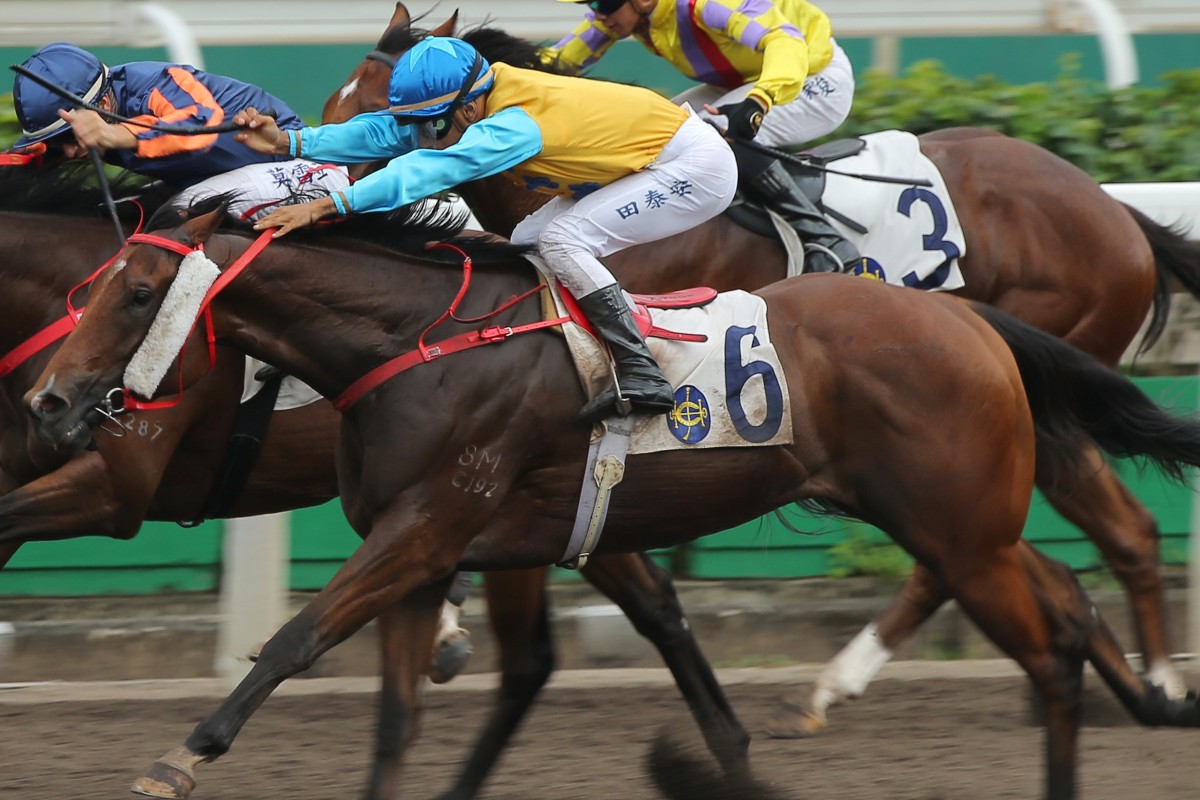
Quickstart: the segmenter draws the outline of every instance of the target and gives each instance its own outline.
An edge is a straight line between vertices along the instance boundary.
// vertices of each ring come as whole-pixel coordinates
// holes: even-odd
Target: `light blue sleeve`
[[[342,123],[303,128],[298,131],[300,139],[300,156],[309,160],[339,164],[362,163],[397,157],[416,149],[418,145],[416,126],[398,123],[392,116],[366,113],[354,117]]]
[[[540,128],[526,112],[518,108],[509,108],[468,126],[459,142],[443,150],[417,149],[393,159],[383,168],[357,181],[343,192],[350,211],[359,213],[391,211],[466,182],[496,174],[523,162],[541,152],[543,144]]]

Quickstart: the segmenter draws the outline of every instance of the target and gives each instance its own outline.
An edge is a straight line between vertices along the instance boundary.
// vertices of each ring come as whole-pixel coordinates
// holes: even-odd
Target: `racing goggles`
[[[596,14],[604,16],[613,14],[625,4],[628,0],[587,0],[583,4]]]

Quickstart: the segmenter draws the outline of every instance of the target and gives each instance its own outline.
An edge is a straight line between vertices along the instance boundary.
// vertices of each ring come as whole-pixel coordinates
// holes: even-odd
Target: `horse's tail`
[[[1152,251],[1155,260],[1157,273],[1152,309],[1145,334],[1138,348],[1138,354],[1144,353],[1156,342],[1165,329],[1171,304],[1171,292],[1170,279],[1174,279],[1194,297],[1200,298],[1200,241],[1187,238],[1186,232],[1179,226],[1168,226],[1160,224],[1138,209],[1124,205],[1142,231]]]
[[[1081,437],[1086,436],[1103,450],[1117,457],[1140,457],[1152,462],[1174,479],[1183,483],[1185,466],[1200,465],[1200,419],[1167,413],[1141,391],[1132,381],[1069,344],[1020,321],[999,309],[972,302],[970,306],[998,332],[1012,351],[1024,383],[1037,434],[1039,474],[1057,480],[1078,474]]]

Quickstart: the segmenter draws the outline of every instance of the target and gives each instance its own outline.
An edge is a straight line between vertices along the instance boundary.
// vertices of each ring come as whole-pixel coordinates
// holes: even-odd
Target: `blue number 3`
[[[764,361],[752,360],[743,366],[741,359],[741,342],[747,335],[752,337],[752,346],[759,346],[755,326],[745,327],[732,326],[726,331],[725,344],[725,361],[726,405],[732,421],[738,433],[746,440],[753,443],[767,442],[777,434],[781,426],[784,408],[783,393],[778,377],[770,364]],[[762,390],[765,396],[766,413],[765,418],[759,425],[754,425],[747,419],[741,396],[746,384],[755,376],[762,376]]]
[[[923,248],[927,251],[942,251],[947,258],[925,279],[919,279],[914,271],[903,276],[902,281],[906,286],[925,290],[935,289],[943,284],[949,276],[952,262],[962,254],[954,243],[943,240],[949,223],[943,203],[937,195],[927,189],[919,187],[910,187],[901,194],[897,210],[906,216],[911,216],[912,205],[918,201],[924,202],[929,208],[934,222],[933,232],[923,235]]]

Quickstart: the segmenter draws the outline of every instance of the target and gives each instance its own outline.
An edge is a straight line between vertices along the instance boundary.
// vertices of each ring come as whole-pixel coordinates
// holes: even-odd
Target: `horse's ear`
[[[186,221],[183,226],[190,244],[194,246],[205,242],[217,229],[226,216],[229,204],[227,200],[211,212],[199,215]]]
[[[445,37],[454,37],[457,26],[457,21],[459,12],[457,8],[448,20],[432,30],[430,34],[434,36]]]
[[[408,26],[411,22],[411,17],[409,12],[402,2],[396,2],[393,15],[387,29],[388,30],[397,25],[403,25]]]

